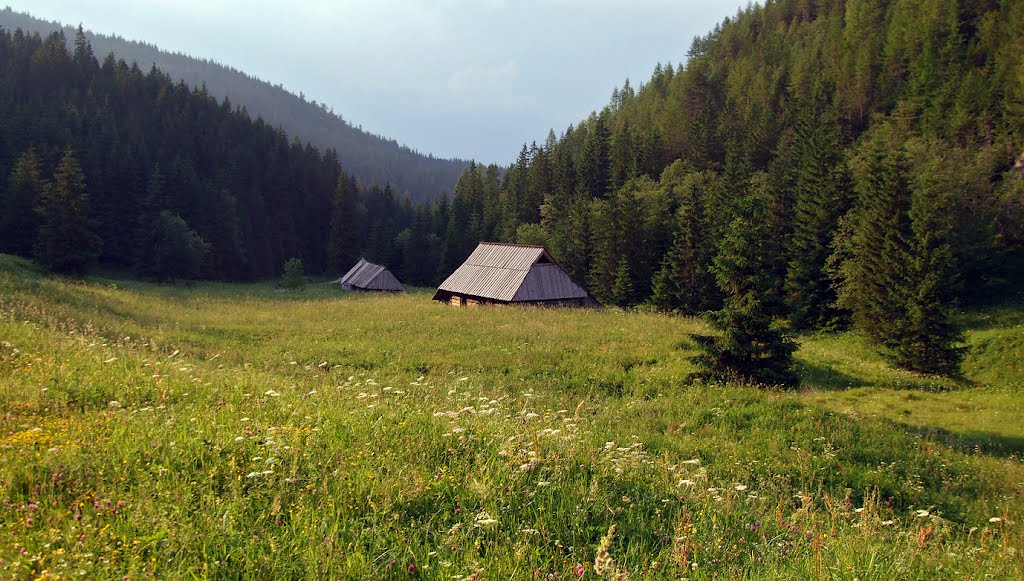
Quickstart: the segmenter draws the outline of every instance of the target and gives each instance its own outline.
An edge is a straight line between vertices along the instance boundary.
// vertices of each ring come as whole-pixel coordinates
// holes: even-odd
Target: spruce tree
[[[817,329],[834,326],[842,316],[835,306],[835,291],[824,268],[831,251],[832,238],[844,207],[845,169],[841,155],[840,128],[834,111],[817,101],[824,97],[819,96],[803,105],[797,127],[793,160],[795,205],[792,228],[788,244],[788,266],[785,277],[785,300],[793,326],[800,329]]]
[[[635,290],[630,269],[629,262],[626,256],[622,256],[619,261],[616,271],[611,298],[614,305],[625,308],[636,304]]]
[[[800,382],[793,368],[796,344],[777,323],[763,299],[771,283],[763,274],[767,266],[763,250],[767,232],[764,203],[760,199],[748,195],[740,200],[733,220],[715,258],[712,271],[725,298],[723,308],[708,315],[708,322],[722,334],[716,336],[696,335],[692,337],[702,352],[691,360],[701,369],[691,377],[708,380],[733,381],[765,386],[792,386]]]
[[[43,184],[39,159],[34,149],[30,148],[18,158],[11,172],[6,196],[0,199],[0,251],[25,256],[31,255],[38,228],[35,206],[42,192]]]
[[[155,225],[155,244],[153,250],[151,272],[160,282],[198,277],[210,247],[187,223],[180,215],[168,210],[162,210]]]
[[[962,333],[952,319],[957,295],[956,261],[952,251],[954,203],[957,180],[948,170],[950,163],[937,142],[912,139],[908,141],[897,120],[885,122],[865,141],[851,160],[858,201],[853,210],[844,218],[833,258],[839,286],[839,304],[851,311],[855,328],[877,345],[885,356],[897,366],[917,372],[956,375],[963,357]]]
[[[687,173],[675,188],[679,204],[675,217],[675,231],[672,247],[662,260],[660,269],[654,278],[651,302],[661,310],[678,312],[689,315],[695,315],[720,306],[721,296],[710,269],[715,253],[715,239],[710,234],[709,219],[706,215],[705,207],[709,190],[716,179],[712,172]],[[667,169],[662,178],[663,182],[667,180]]]
[[[46,183],[40,196],[37,211],[40,221],[39,235],[35,247],[36,258],[43,266],[56,273],[82,277],[95,262],[100,253],[101,239],[93,232],[89,219],[89,196],[86,190],[85,177],[70,147],[65,153],[51,180]]]
[[[340,275],[348,271],[359,258],[359,231],[357,225],[357,195],[355,183],[343,171],[337,180],[330,224],[330,233],[328,245],[328,269],[330,273]]]

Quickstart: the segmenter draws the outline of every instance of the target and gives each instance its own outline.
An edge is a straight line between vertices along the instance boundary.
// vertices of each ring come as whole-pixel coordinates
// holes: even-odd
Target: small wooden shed
[[[388,269],[383,266],[371,263],[362,258],[344,276],[332,282],[332,284],[340,284],[343,289],[350,290],[375,291],[404,292],[405,288],[402,284]]]
[[[432,300],[456,306],[469,306],[503,304],[532,304],[556,306],[599,306],[597,302],[563,270],[543,247],[523,245],[483,242],[474,251],[465,262],[440,285]]]

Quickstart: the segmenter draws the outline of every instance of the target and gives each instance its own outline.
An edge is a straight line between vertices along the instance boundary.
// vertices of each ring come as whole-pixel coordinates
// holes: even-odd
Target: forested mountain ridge
[[[500,239],[542,244],[600,301],[623,306],[644,305],[695,315],[714,309],[727,337],[754,319],[762,320],[759,339],[748,326],[745,349],[776,343],[781,359],[791,347],[767,329],[783,318],[796,330],[827,329],[851,325],[871,338],[900,366],[930,373],[956,373],[962,353],[952,314],[959,305],[1019,290],[1024,282],[1024,180],[1012,168],[1024,149],[1024,3],[994,0],[775,0],[743,9],[692,43],[684,65],[658,64],[646,85],[615,88],[609,105],[542,143],[525,145],[506,175],[497,198],[480,170],[462,175],[450,209],[468,224],[462,248],[476,239]]]
[[[286,260],[300,258],[310,273],[343,273],[362,249],[380,239],[391,242],[411,219],[414,206],[407,196],[400,199],[388,185],[363,188],[342,167],[336,152],[305,144],[205,91],[175,81],[155,67],[146,72],[108,54],[100,64],[84,34],[76,34],[71,52],[61,31],[46,36],[0,29],[0,176],[0,252],[32,256],[55,272],[82,275],[94,264],[133,270],[140,276],[162,280],[181,278],[249,279],[277,276]]]
[[[348,172],[364,184],[391,185],[400,194],[408,191],[415,200],[434,200],[444,191],[450,192],[466,163],[461,160],[442,159],[420,153],[402,145],[393,139],[371,134],[353,126],[324,104],[308,101],[302,96],[219,63],[182,54],[163,51],[152,45],[86,31],[86,35],[96,55],[101,59],[110,53],[130,64],[136,61],[145,71],[154,65],[175,81],[182,80],[192,88],[204,88],[219,101],[228,98],[233,104],[244,107],[250,115],[262,117],[266,123],[274,127],[281,126],[290,135],[312,143],[322,150],[335,149]],[[8,7],[0,11],[0,26],[12,31],[19,28],[29,32],[37,32],[43,37],[63,27],[57,22],[49,22],[16,12]],[[64,25],[63,30],[66,39],[74,39],[76,29]]]
[[[810,285],[826,297],[831,279],[824,269],[837,232],[857,221],[841,218],[868,198],[871,180],[880,176],[869,157],[893,154],[903,176],[899,181],[945,181],[955,251],[960,278],[972,292],[997,286],[1020,267],[1023,217],[1019,182],[1008,173],[1024,147],[1024,5],[1015,2],[922,0],[777,0],[743,10],[691,44],[686,65],[657,65],[650,80],[637,90],[628,83],[614,91],[609,106],[540,145],[524,146],[502,189],[502,213],[484,236],[542,242],[602,300],[632,304],[651,298],[670,308],[697,313],[715,302],[715,284],[707,272],[738,199],[754,191],[766,201],[777,247],[765,250],[777,258],[775,284],[777,295],[799,294]],[[487,211],[478,194],[464,199],[474,212]],[[627,296],[613,296],[617,280],[621,289],[632,287]]]

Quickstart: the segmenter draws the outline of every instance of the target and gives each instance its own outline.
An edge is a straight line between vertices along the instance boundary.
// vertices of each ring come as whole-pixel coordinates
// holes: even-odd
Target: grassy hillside
[[[198,285],[190,289],[111,280],[75,283],[40,276],[28,262],[0,256],[0,574],[12,577],[48,575],[203,577],[251,576],[482,578],[571,578],[625,570],[633,578],[826,578],[849,579],[1021,577],[1024,573],[1024,469],[1020,456],[1024,448],[1024,306],[1007,306],[967,314],[971,351],[962,382],[925,378],[890,369],[855,336],[804,336],[798,355],[807,385],[795,394],[728,386],[684,386],[689,333],[704,329],[699,321],[653,314],[508,308],[461,310],[432,304],[426,290],[392,297],[343,293],[325,284],[286,294],[268,285]]]

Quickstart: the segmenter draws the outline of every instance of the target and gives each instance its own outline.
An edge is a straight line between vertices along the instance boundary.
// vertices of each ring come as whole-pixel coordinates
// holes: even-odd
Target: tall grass
[[[733,386],[681,384],[689,370],[687,334],[704,329],[699,321],[642,313],[515,308],[455,309],[432,304],[426,291],[389,296],[343,293],[325,284],[286,294],[268,286],[201,284],[186,289],[104,279],[85,284],[42,277],[26,262],[0,256],[0,570],[7,576],[559,578],[627,573],[634,578],[947,578],[1024,576],[1020,439],[1024,437],[1019,370],[1003,358],[1001,337],[1020,337],[1003,313],[995,324],[971,330],[972,355],[960,382],[919,377],[890,369],[853,335],[804,337],[799,355],[807,386],[795,394]]]

